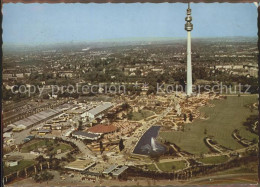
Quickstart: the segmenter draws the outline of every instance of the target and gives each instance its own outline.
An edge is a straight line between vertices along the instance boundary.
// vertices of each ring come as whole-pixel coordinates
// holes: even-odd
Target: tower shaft
[[[188,96],[192,94],[192,72],[191,55],[191,32],[193,28],[193,24],[191,23],[192,19],[191,14],[190,3],[188,4],[187,15],[185,19],[186,20],[185,29],[187,32],[187,78],[186,93]]]
[[[191,33],[189,30],[187,33],[187,86],[186,91],[187,95],[191,95],[192,93],[192,71],[191,56]]]

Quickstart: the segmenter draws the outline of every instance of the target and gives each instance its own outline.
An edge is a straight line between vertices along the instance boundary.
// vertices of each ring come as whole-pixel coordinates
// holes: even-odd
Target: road
[[[209,176],[197,178],[189,181],[190,182],[185,183],[185,185],[189,184],[193,184],[194,186],[194,182],[199,182],[206,181],[204,182],[209,181],[206,183],[210,183],[210,181],[215,181],[213,180],[216,179],[224,179],[226,178],[231,179],[232,177],[236,177],[251,176],[255,176],[258,174],[254,173],[241,173],[237,174],[227,174],[223,175]],[[250,180],[242,179],[241,180],[249,182],[253,184],[257,183],[258,182],[254,180]]]
[[[7,153],[9,154],[7,155],[14,156],[24,156],[22,157],[26,160],[29,159],[27,160],[32,160],[36,158],[37,156],[38,155],[27,153],[23,153],[16,151],[14,152]]]
[[[52,139],[56,137],[59,138],[63,139],[65,141],[71,142],[75,144],[79,149],[82,154],[82,157],[94,159],[92,160],[96,160],[97,159],[95,155],[81,140],[77,140],[73,138],[62,136],[58,136],[50,134],[48,134],[42,137],[39,136],[39,138],[47,138]]]
[[[22,144],[24,139],[28,136],[30,135],[30,131],[34,128],[42,127],[41,126],[45,123],[41,123],[39,124],[34,126],[30,128],[23,130],[20,132],[14,132],[13,135],[14,140],[15,138],[14,143],[17,145]]]

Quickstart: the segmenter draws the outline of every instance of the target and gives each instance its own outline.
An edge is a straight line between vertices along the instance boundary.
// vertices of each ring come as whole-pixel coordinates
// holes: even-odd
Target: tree
[[[79,132],[81,130],[83,130],[83,126],[82,125],[83,123],[80,119],[78,122],[78,128]]]
[[[121,105],[122,109],[124,110],[128,110],[130,107],[131,106],[127,103],[125,103]]]
[[[44,94],[43,97],[43,99],[49,99],[49,95],[48,94]]]
[[[106,161],[104,162],[108,161],[108,156],[107,155],[103,155],[102,157],[103,161]]]
[[[184,114],[184,119],[185,123],[187,119],[187,115],[185,114]]]
[[[40,174],[36,174],[33,178],[36,182],[41,182],[51,180],[54,178],[54,175],[49,172],[45,171],[41,172]]]
[[[153,160],[153,162],[159,162],[160,158],[161,155],[155,152],[151,152],[153,153],[149,153],[151,154],[149,155],[151,160]]]
[[[58,144],[58,140],[55,136],[54,143],[56,146]]]
[[[123,139],[121,138],[119,142],[119,147],[120,153],[124,148]]]
[[[74,159],[74,158],[71,153],[68,153],[66,156],[67,161],[73,161]]]
[[[252,141],[253,144],[256,144],[257,143],[257,139],[255,137]]]
[[[101,140],[100,142],[100,149],[101,155],[103,153],[104,149],[103,148],[103,144]]]
[[[40,155],[36,158],[34,159],[40,163],[44,162],[45,161],[47,160],[41,155]]]
[[[193,119],[193,116],[190,112],[189,119],[192,123]]]
[[[60,160],[58,159],[53,159],[52,164],[52,168],[56,170],[56,169],[60,169]]]
[[[174,154],[174,149],[171,147],[169,147],[169,154],[172,155]]]

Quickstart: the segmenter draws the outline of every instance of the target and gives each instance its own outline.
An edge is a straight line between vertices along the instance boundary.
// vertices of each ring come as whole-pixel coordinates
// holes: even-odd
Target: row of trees
[[[193,116],[190,112],[189,117],[189,121],[191,121],[192,123],[193,119]],[[187,114],[184,114],[184,122],[188,121],[187,120]]]
[[[211,165],[197,165],[178,172],[167,172],[149,171],[143,170],[139,168],[135,167],[130,167],[128,171],[128,177],[141,177],[150,178],[158,180],[160,179],[181,180],[186,180],[192,177],[208,175],[212,173],[213,173],[225,170],[236,167],[239,167],[243,165],[246,165],[251,162],[254,163],[258,160],[257,156],[252,154],[252,155],[246,157],[238,158],[232,160],[228,162],[216,165],[215,164]]]

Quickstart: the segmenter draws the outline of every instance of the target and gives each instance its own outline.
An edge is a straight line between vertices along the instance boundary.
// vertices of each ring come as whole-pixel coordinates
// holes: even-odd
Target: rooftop
[[[103,174],[109,174],[110,173],[118,167],[118,165],[111,165],[111,166],[103,171]]]
[[[91,113],[93,115],[97,115],[105,110],[106,110],[113,106],[113,104],[109,102],[105,102],[107,103],[104,103],[88,111],[88,113]]]
[[[108,133],[116,131],[118,129],[113,125],[104,125],[100,124],[95,126],[94,126],[88,129],[89,132],[96,133],[100,133],[100,134],[104,133]]]
[[[24,119],[18,121],[13,124],[16,126],[21,125],[21,124],[27,127],[32,125],[43,120],[59,113],[69,108],[70,105],[68,104],[64,104],[54,109],[48,109],[35,114],[28,117]]]
[[[47,129],[41,129],[37,132],[40,133],[48,133],[52,131],[48,129]]]
[[[124,172],[128,167],[129,166],[123,166],[117,170],[113,172],[112,171],[113,176],[118,176]]]
[[[18,155],[16,156],[9,156],[4,159],[6,161],[19,161],[23,159],[25,157]]]
[[[86,132],[80,131],[75,131],[73,132],[72,133],[72,134],[78,136],[76,135],[81,136],[82,136],[90,138],[96,138],[100,136],[101,135]]]
[[[76,170],[83,171],[94,165],[95,163],[91,160],[89,160],[79,159],[75,161],[70,163],[69,164],[65,166],[65,168],[70,169]]]

